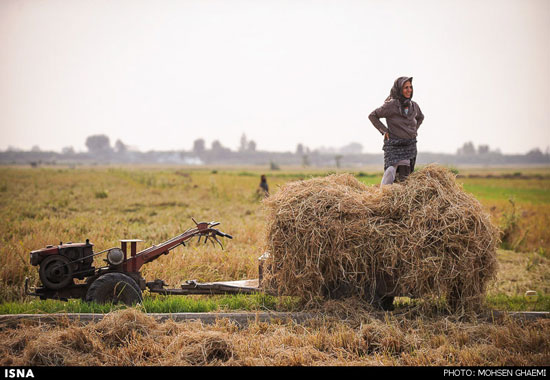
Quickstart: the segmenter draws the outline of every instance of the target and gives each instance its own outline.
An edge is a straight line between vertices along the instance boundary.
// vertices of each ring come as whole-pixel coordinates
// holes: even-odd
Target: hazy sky
[[[298,142],[310,147],[339,147],[355,141],[364,145],[364,152],[381,153],[382,138],[367,118],[369,113],[382,104],[397,76],[414,76],[414,96],[426,117],[418,135],[418,150],[453,153],[466,141],[501,149],[502,153],[524,153],[535,147],[545,151],[550,144],[550,41],[550,0],[364,0],[360,1],[210,0],[0,0],[0,150],[12,146],[27,150],[36,145],[43,150],[58,150],[71,145],[78,151],[85,150],[85,137],[95,134],[107,134],[113,143],[118,139],[140,150],[191,149],[194,139],[205,138],[208,147],[215,138],[231,149],[237,149],[242,134],[255,141],[259,150],[294,151]]]

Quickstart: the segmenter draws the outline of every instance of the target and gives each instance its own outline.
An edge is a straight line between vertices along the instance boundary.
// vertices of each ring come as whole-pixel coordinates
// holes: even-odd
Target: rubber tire
[[[39,276],[44,286],[49,289],[58,290],[66,287],[73,283],[73,271],[70,263],[70,259],[64,256],[55,254],[47,257],[40,263]],[[63,278],[57,282],[53,282],[53,280],[48,279],[47,269],[48,265],[53,265],[49,263],[55,261],[59,261],[65,266]]]
[[[385,296],[381,298],[379,305],[380,308],[385,311],[390,311],[394,310],[394,306],[393,304],[394,300],[394,296]]]
[[[130,306],[142,302],[142,297],[141,290],[135,281],[130,277],[122,273],[107,273],[94,280],[88,289],[86,296],[86,302],[95,302],[99,304],[111,303],[115,304],[121,302]]]

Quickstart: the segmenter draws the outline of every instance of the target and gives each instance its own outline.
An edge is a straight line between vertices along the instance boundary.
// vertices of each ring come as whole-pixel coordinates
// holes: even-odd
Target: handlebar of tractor
[[[225,237],[230,239],[234,238],[232,236],[212,227],[219,225],[219,222],[197,222],[193,219],[196,225],[196,228],[190,229],[181,234],[158,245],[154,245],[142,251],[127,259],[124,263],[127,271],[134,272],[139,271],[142,265],[152,261],[164,254],[168,254],[170,250],[174,249],[181,244],[185,245],[185,242],[195,236],[199,236],[199,243],[201,237],[205,237],[204,242],[206,243],[209,238],[218,243],[223,250],[223,245],[216,236]]]

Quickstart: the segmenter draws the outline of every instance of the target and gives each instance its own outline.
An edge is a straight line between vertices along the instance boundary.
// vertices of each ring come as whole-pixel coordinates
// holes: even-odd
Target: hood
[[[394,84],[390,92],[390,94],[387,100],[394,99],[398,99],[401,105],[402,104],[403,105],[407,100],[411,101],[413,96],[414,92],[414,90],[411,94],[411,96],[409,99],[405,98],[402,94],[402,89],[404,84],[408,81],[412,82],[413,77],[398,77],[394,82]]]

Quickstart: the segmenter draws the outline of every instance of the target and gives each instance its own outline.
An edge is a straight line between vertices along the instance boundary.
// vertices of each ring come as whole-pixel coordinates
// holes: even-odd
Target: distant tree
[[[307,154],[303,154],[305,155],[302,155],[302,166],[306,167],[310,166],[309,156]]]
[[[126,144],[124,144],[119,138],[115,143],[115,151],[118,153],[123,153],[127,152],[128,148]]]
[[[476,150],[474,144],[471,142],[466,142],[462,147],[457,150],[457,154],[460,155],[474,155],[476,154]]]
[[[206,147],[205,140],[201,138],[197,139],[196,139],[193,144],[193,151],[194,153],[199,155],[205,151]]]
[[[239,151],[242,152],[246,151],[248,146],[247,141],[246,135],[243,133],[241,137],[240,142]]]
[[[94,135],[87,137],[85,144],[88,149],[89,153],[102,153],[111,152],[112,149],[110,145],[110,141],[108,136],[101,134],[103,135]]]
[[[296,155],[302,156],[304,153],[304,146],[300,143],[299,143],[296,148]]]
[[[527,153],[526,156],[530,162],[537,162],[542,160],[546,157],[545,156],[539,148],[534,148]]]
[[[41,150],[39,146],[38,145],[34,145],[31,149],[32,152],[40,152]]]
[[[231,153],[231,151],[229,148],[225,147],[221,144],[219,140],[214,140],[211,145],[211,149],[209,153],[209,159],[224,160],[224,159],[229,157]]]
[[[216,153],[227,153],[231,151],[229,148],[225,147],[221,144],[219,140],[216,140],[212,142],[211,146],[211,150]]]
[[[251,141],[248,141],[247,146],[247,151],[251,152],[255,152],[256,150],[256,144],[253,140],[249,140]]]
[[[211,145],[211,150],[214,151],[219,151],[223,150],[223,147],[219,140],[214,140]]]
[[[62,154],[70,155],[75,153],[74,148],[71,146],[66,146],[68,147],[63,147],[61,151]]]
[[[478,148],[478,154],[488,154],[490,151],[489,145],[479,145]]]

